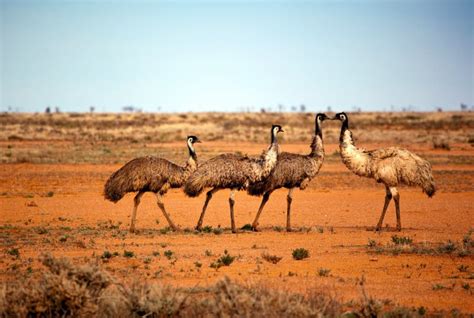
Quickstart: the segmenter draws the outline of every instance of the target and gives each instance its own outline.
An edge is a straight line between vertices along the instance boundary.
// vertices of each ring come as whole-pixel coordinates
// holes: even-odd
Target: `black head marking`
[[[348,117],[346,113],[344,112],[340,112],[335,115],[334,119],[337,119],[343,122],[348,121]]]
[[[279,125],[274,125],[276,124],[272,125],[272,132],[276,131],[275,130],[275,128],[277,128],[276,133],[283,132],[284,132],[281,126]]]
[[[318,120],[322,122],[323,121],[329,119],[329,118],[326,114],[322,113],[318,113],[316,116],[316,120]]]
[[[197,137],[193,135],[189,135],[187,138],[188,141],[193,144],[196,143],[201,143],[201,142],[198,137]]]

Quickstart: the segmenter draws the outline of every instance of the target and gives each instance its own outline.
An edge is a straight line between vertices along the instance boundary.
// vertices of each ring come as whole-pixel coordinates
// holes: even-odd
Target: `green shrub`
[[[294,250],[293,249],[292,255],[295,260],[301,260],[309,257],[309,251],[303,248],[298,248]]]
[[[164,257],[165,256],[169,259],[171,259],[174,254],[174,252],[170,250],[166,250],[164,253]]]
[[[103,259],[109,259],[113,257],[112,253],[106,250],[107,251],[104,251],[101,257]]]
[[[129,251],[125,250],[124,249],[123,256],[127,258],[131,258],[135,256],[134,252],[133,251]]]
[[[202,232],[207,233],[211,233],[213,229],[212,226],[206,225],[208,226],[204,226],[201,230]]]
[[[233,262],[235,260],[235,256],[231,256],[228,252],[229,251],[225,250],[223,255],[220,257],[214,262],[210,264],[210,267],[213,268],[217,269],[223,266],[230,266]]]
[[[252,231],[252,227],[251,224],[246,224],[240,228],[242,229],[240,230],[248,231]]]
[[[413,243],[413,240],[409,237],[400,237],[396,235],[393,235],[391,238],[393,243],[396,245],[409,245]]]

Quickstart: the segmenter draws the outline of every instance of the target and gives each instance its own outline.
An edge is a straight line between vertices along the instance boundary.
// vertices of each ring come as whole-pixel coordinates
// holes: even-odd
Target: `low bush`
[[[145,317],[249,317],[257,314],[263,317],[402,317],[443,316],[450,312],[430,312],[423,307],[415,308],[400,307],[390,303],[369,297],[364,293],[360,299],[344,303],[322,290],[310,290],[304,295],[268,288],[260,284],[237,284],[226,277],[214,284],[206,287],[178,288],[156,283],[133,282],[129,285],[120,282],[97,265],[91,264],[79,266],[71,264],[67,259],[56,259],[46,254],[41,260],[45,268],[37,278],[33,277],[0,283],[0,310],[5,317]]]

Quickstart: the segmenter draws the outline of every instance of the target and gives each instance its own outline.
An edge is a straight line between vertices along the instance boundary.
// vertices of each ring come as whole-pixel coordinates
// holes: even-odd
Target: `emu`
[[[223,154],[215,157],[202,164],[188,179],[184,186],[184,190],[187,195],[191,197],[196,197],[206,188],[212,188],[207,193],[206,198],[196,229],[197,230],[201,229],[204,217],[208,204],[214,193],[222,189],[231,189],[229,200],[232,233],[236,233],[234,214],[234,195],[236,190],[246,190],[250,185],[267,177],[275,167],[279,151],[277,138],[277,134],[283,131],[280,125],[273,125],[271,129],[271,143],[267,151],[263,152],[259,158],[252,158],[242,155],[234,153]]]
[[[135,225],[137,209],[140,202],[141,198],[145,192],[152,192],[156,195],[158,207],[160,208],[169,224],[170,228],[176,231],[178,229],[171,219],[165,208],[163,201],[163,195],[167,192],[169,188],[178,188],[182,187],[184,183],[192,172],[196,170],[197,166],[197,157],[193,144],[202,142],[195,136],[187,136],[187,145],[189,153],[189,158],[185,166],[180,166],[160,157],[149,156],[133,159],[111,175],[107,181],[104,188],[104,198],[116,203],[128,192],[139,192],[135,195],[130,228],[130,232],[135,232]]]
[[[349,121],[346,113],[342,112],[335,115],[334,119],[342,121],[340,137],[340,152],[342,160],[346,167],[358,176],[366,177],[375,179],[379,183],[384,183],[386,190],[385,203],[379,220],[376,226],[375,230],[380,231],[385,214],[392,197],[395,203],[397,223],[397,230],[401,232],[400,203],[400,195],[397,189],[398,185],[402,184],[410,186],[417,186],[421,187],[423,192],[432,197],[436,191],[430,163],[411,152],[407,150],[394,147],[369,151],[355,147],[351,132],[349,129]]]
[[[315,118],[315,132],[310,146],[311,152],[307,155],[302,155],[285,152],[282,152],[278,157],[277,163],[271,174],[265,179],[257,183],[253,184],[248,188],[247,192],[251,195],[263,196],[261,203],[255,218],[252,224],[252,229],[257,232],[258,221],[264,207],[273,191],[283,187],[289,189],[287,196],[287,221],[286,228],[289,233],[291,231],[290,212],[291,214],[292,193],[295,188],[299,188],[303,190],[307,187],[309,183],[318,173],[324,161],[324,150],[321,125],[324,120],[329,119],[324,113],[318,113]]]

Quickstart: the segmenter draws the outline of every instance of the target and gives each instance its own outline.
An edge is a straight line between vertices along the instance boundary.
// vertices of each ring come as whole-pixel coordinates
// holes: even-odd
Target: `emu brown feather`
[[[277,163],[271,174],[266,178],[259,182],[253,184],[247,189],[248,194],[256,196],[264,196],[252,225],[252,230],[257,230],[258,224],[258,220],[268,199],[273,191],[283,187],[289,189],[287,200],[287,231],[291,231],[290,219],[290,215],[292,196],[292,189],[297,188],[303,190],[307,187],[309,183],[318,173],[324,161],[324,148],[322,138],[322,130],[318,121],[318,116],[322,114],[317,114],[315,120],[315,134],[310,145],[311,151],[308,155],[303,155],[284,152],[279,155]]]
[[[139,191],[165,194],[169,188],[180,188],[185,182],[188,177],[194,170],[190,164],[185,167],[179,166],[163,158],[151,156],[133,159],[111,175],[107,181],[104,188],[104,194],[105,198],[113,202],[118,202],[126,193]]]

